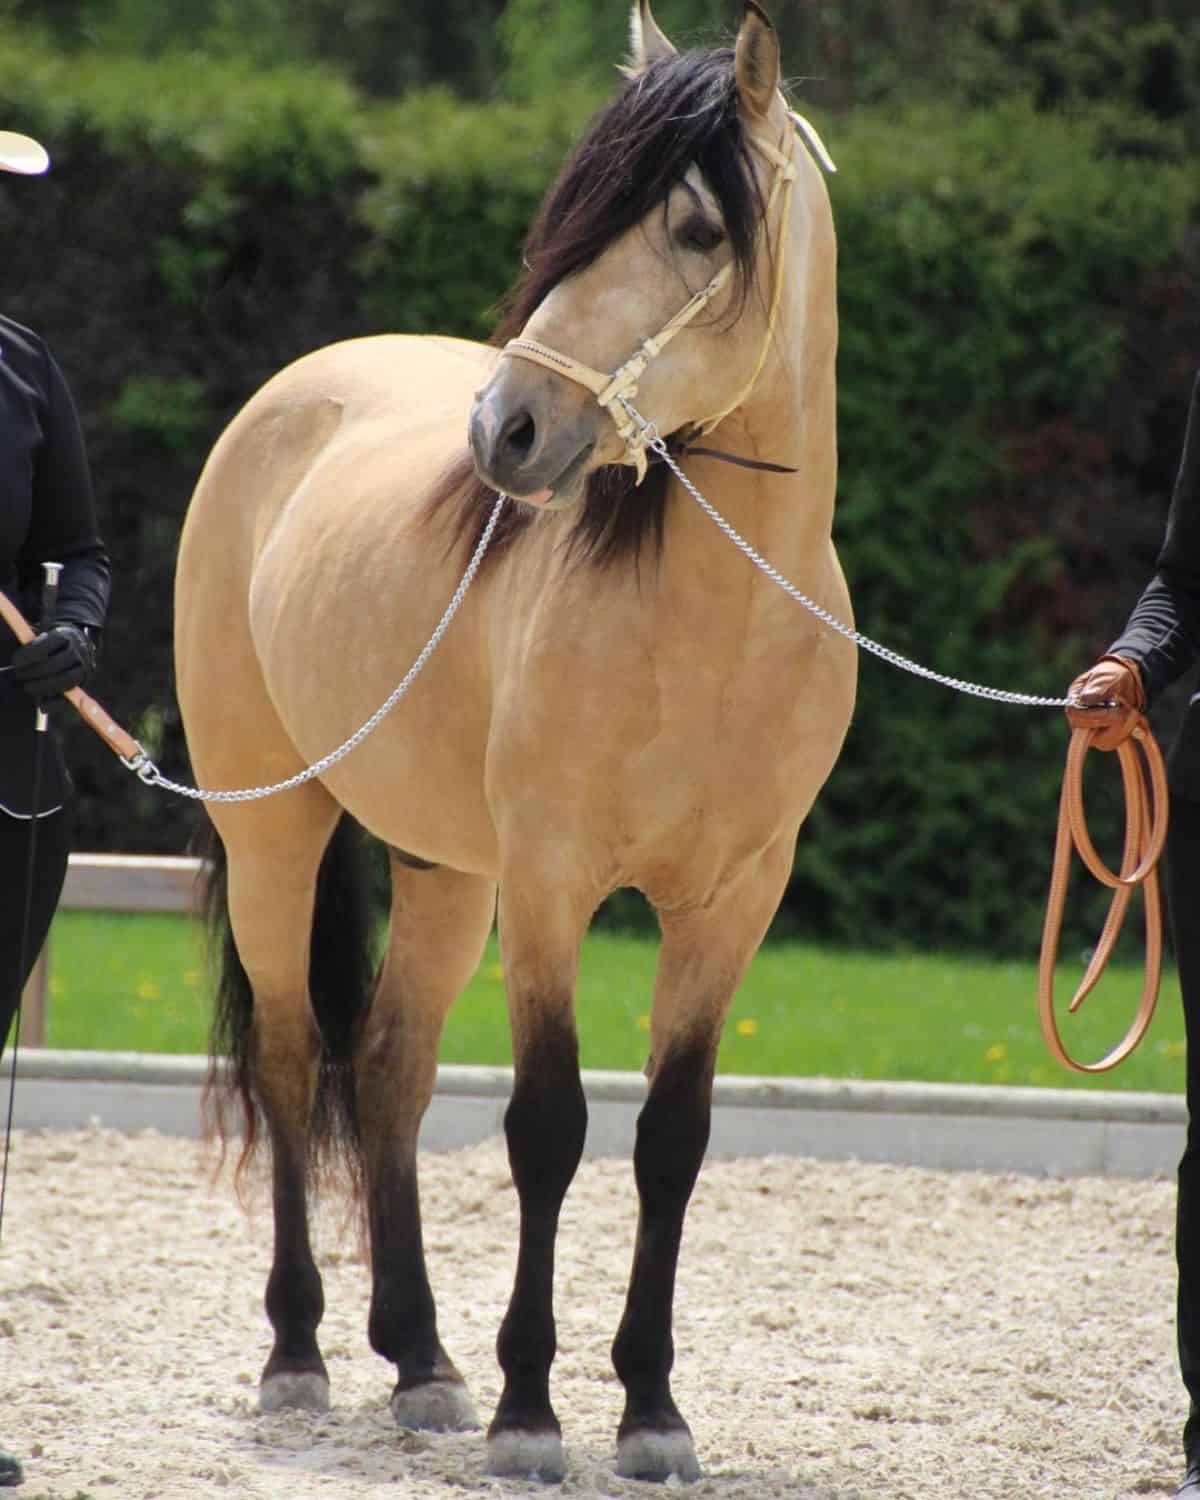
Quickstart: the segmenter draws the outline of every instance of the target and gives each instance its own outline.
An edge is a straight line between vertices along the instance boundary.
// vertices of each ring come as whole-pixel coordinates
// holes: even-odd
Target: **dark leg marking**
[[[398,1379],[390,1406],[399,1425],[437,1430],[464,1430],[480,1425],[461,1376],[442,1346],[437,1331],[435,1303],[425,1264],[415,1163],[388,1161],[374,1170],[370,1191],[369,1217],[374,1271],[368,1335],[373,1350],[396,1365]]]
[[[274,1259],[265,1294],[266,1310],[276,1338],[260,1380],[260,1406],[267,1412],[287,1407],[326,1410],[329,1405],[329,1380],[315,1335],[324,1313],[323,1286],[310,1249],[304,1164],[291,1145],[277,1133],[273,1134]]]
[[[553,1291],[555,1241],[561,1204],[582,1155],[588,1113],[579,1074],[577,1039],[573,1027],[562,1022],[547,1027],[538,1041],[523,1050],[505,1122],[509,1158],[520,1202],[521,1220],[518,1260],[513,1291],[497,1340],[498,1359],[505,1376],[504,1389],[488,1434],[488,1472],[561,1478],[564,1471],[560,1427],[549,1397],[549,1372],[556,1350]]]
[[[689,1481],[700,1476],[688,1428],[671,1397],[669,1379],[674,1360],[672,1314],[676,1272],[685,1212],[709,1141],[714,1048],[707,1042],[670,1051],[656,1070],[646,1103],[639,1116],[634,1161],[640,1206],[636,1247],[626,1306],[612,1350],[614,1366],[626,1390],[626,1406],[618,1431],[618,1473],[631,1477],[662,1480],[674,1473]]]

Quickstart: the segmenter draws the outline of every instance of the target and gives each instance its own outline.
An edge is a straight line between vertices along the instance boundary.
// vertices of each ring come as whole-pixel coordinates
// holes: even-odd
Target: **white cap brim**
[[[0,130],[0,169],[24,175],[37,175],[45,172],[50,164],[48,153],[37,141],[28,136],[14,132]]]

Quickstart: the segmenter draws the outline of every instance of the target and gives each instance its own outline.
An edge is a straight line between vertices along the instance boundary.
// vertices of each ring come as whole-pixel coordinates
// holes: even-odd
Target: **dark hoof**
[[[439,1431],[459,1431],[476,1430],[481,1426],[474,1404],[464,1383],[450,1380],[433,1380],[405,1389],[398,1384],[390,1400],[391,1411],[398,1426],[408,1429]]]
[[[21,1465],[15,1457],[0,1449],[0,1487],[11,1487],[20,1485],[23,1481],[24,1477]]]
[[[1175,1492],[1176,1500],[1200,1500],[1200,1461],[1189,1463],[1185,1477],[1181,1485]]]
[[[702,1476],[690,1434],[686,1427],[664,1431],[645,1429],[633,1431],[619,1437],[617,1449],[617,1472],[618,1476],[662,1483],[674,1476],[684,1483],[694,1482]]]
[[[260,1408],[264,1413],[293,1409],[324,1413],[330,1409],[330,1389],[327,1375],[316,1372],[293,1373],[282,1372],[264,1377],[260,1383]]]
[[[558,1482],[565,1477],[565,1463],[561,1435],[553,1430],[534,1432],[507,1429],[489,1434],[487,1441],[486,1472],[495,1477],[516,1477]]]

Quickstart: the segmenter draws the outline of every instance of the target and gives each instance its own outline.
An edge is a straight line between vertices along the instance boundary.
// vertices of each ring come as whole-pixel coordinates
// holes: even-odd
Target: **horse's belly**
[[[474,873],[493,875],[496,865],[496,837],[483,791],[487,693],[479,683],[470,646],[473,622],[465,608],[440,646],[404,695],[365,739],[321,774],[321,780],[337,800],[376,837],[423,860]],[[295,627],[306,647],[288,650],[286,663],[267,651],[264,664],[275,707],[300,755],[308,765],[334,751],[372,718],[400,684],[432,633],[445,600],[434,582],[421,589],[401,572],[400,593],[409,595],[409,608],[393,597],[385,616],[363,612],[355,623],[296,608]]]
[[[491,815],[483,795],[482,774],[476,747],[445,734],[418,744],[405,736],[383,737],[371,752],[364,747],[322,779],[339,801],[370,833],[388,845],[427,862],[496,879],[498,864],[497,840]],[[356,754],[362,757],[357,765],[350,764]]]

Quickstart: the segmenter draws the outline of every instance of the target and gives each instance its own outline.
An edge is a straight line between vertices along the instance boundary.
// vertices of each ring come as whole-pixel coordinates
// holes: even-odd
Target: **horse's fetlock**
[[[271,1325],[278,1330],[297,1328],[310,1332],[320,1325],[324,1312],[324,1297],[322,1280],[315,1266],[311,1264],[304,1266],[275,1266],[269,1274],[264,1301]]]

